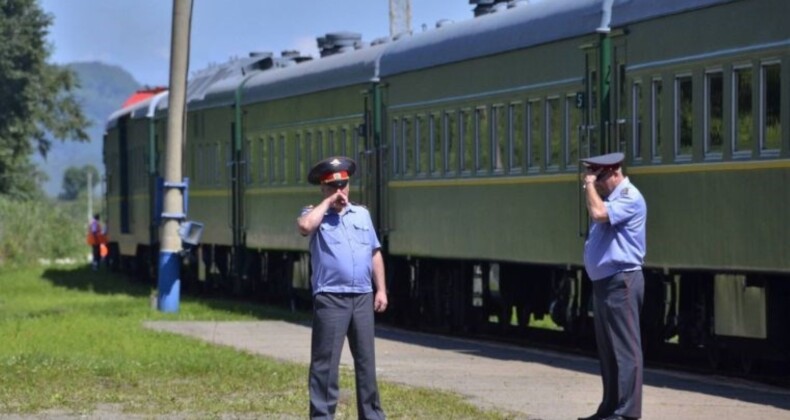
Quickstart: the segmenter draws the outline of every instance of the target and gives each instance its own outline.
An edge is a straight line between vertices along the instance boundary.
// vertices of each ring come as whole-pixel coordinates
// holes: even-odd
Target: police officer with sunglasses
[[[374,312],[384,312],[387,307],[384,265],[379,242],[368,210],[349,201],[349,180],[356,170],[356,163],[347,157],[337,156],[320,161],[313,166],[308,175],[308,182],[320,186],[324,199],[316,205],[304,208],[296,224],[301,235],[309,237],[312,269],[313,317],[310,370],[309,374],[310,418],[332,419],[335,415],[339,392],[339,363],[344,342],[347,336],[354,363],[358,417],[362,419],[384,419],[376,378],[374,344]]]

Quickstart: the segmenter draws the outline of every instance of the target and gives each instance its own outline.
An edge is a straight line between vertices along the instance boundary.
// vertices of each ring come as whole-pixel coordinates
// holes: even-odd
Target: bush
[[[9,200],[5,197],[0,197],[0,248],[0,265],[27,265],[42,259],[52,260],[66,258],[71,258],[81,261],[89,252],[85,239],[87,210],[84,203],[64,203],[45,198],[26,201]]]

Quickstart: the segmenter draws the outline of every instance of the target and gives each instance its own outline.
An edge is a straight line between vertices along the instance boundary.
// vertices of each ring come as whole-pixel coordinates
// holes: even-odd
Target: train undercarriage
[[[491,338],[524,344],[535,344],[594,352],[592,288],[581,267],[563,267],[514,263],[389,256],[387,260],[389,311],[381,316],[381,321],[395,326],[442,334]],[[706,365],[708,370],[749,375],[758,366],[779,366],[781,371],[790,372],[790,332],[786,327],[790,312],[790,279],[788,275],[751,273],[715,273],[706,271],[660,270],[645,268],[645,297],[642,315],[642,343],[646,360],[668,360],[685,366],[691,358]],[[295,251],[269,251],[248,249],[236,254],[231,246],[205,244],[184,252],[181,276],[182,290],[186,295],[241,298],[286,307],[294,311],[308,311],[311,306],[309,254]],[[134,257],[118,257],[117,245],[110,245],[110,262],[113,268],[135,273],[135,277],[156,288],[157,247],[139,246]]]

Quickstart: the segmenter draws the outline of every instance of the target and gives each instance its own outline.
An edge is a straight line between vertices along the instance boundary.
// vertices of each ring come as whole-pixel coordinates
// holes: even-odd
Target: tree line
[[[86,131],[90,124],[83,111],[75,94],[80,85],[76,76],[70,69],[49,62],[52,46],[47,43],[46,36],[54,17],[44,12],[35,0],[0,0],[0,58],[0,195],[17,200],[28,200],[42,196],[41,183],[45,176],[32,161],[33,154],[38,154],[46,158],[54,141],[66,141],[87,142],[89,137]],[[86,178],[83,188],[87,185],[87,172],[91,168],[82,168],[82,175],[71,174],[69,184],[70,189],[80,185],[81,175]],[[61,198],[71,197],[72,193],[65,190],[67,176],[78,169],[71,167],[64,178],[64,191]],[[98,171],[93,179],[98,183]]]

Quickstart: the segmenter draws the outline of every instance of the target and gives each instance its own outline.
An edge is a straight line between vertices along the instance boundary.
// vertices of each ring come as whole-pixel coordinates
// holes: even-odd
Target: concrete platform
[[[520,419],[567,420],[593,414],[602,393],[597,360],[545,351],[429,335],[378,326],[376,343],[378,379],[409,385],[447,390],[466,396],[470,402],[485,408],[496,408],[517,413]],[[643,419],[745,420],[760,419],[790,419],[790,391],[730,378],[695,375],[648,368],[645,372],[643,410]],[[252,322],[149,322],[147,328],[195,337],[209,342],[233,347],[282,360],[309,364],[310,326],[279,321],[256,321]],[[347,345],[340,363],[353,370],[352,360]],[[387,401],[382,401],[386,411]]]

